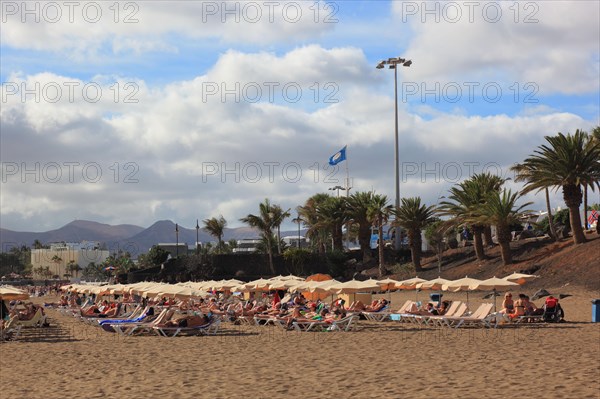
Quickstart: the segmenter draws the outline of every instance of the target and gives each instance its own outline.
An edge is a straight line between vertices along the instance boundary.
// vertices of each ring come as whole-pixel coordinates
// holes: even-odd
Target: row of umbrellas
[[[7,285],[2,285],[0,288],[0,300],[6,300],[10,301],[15,300],[25,300],[29,298],[29,294],[28,293],[13,286]]]
[[[401,281],[390,279],[377,280],[373,279],[364,281],[352,280],[345,282],[340,282],[327,275],[315,275],[305,279],[291,275],[287,276],[279,276],[269,279],[260,279],[245,283],[234,279],[228,280],[196,282],[189,282],[174,284],[168,284],[149,282],[143,282],[132,284],[119,284],[100,286],[74,284],[61,287],[62,289],[81,293],[101,295],[118,295],[127,293],[140,295],[144,297],[163,296],[177,298],[202,297],[214,291],[247,292],[264,292],[274,290],[286,290],[292,292],[314,293],[321,294],[351,294],[359,292],[402,290],[426,290],[449,291],[453,292],[478,290],[483,291],[502,290],[517,286],[537,276],[517,273],[501,278],[494,277],[486,280],[479,280],[467,277],[456,280],[449,280],[438,277],[432,280],[427,280],[417,277]]]

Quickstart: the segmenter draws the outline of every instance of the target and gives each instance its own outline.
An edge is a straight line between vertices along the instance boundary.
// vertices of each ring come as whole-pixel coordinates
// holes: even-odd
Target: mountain
[[[0,241],[2,245],[1,251],[8,251],[11,247],[24,245],[31,246],[36,239],[45,244],[64,241],[68,242],[99,241],[112,253],[120,250],[130,252],[134,257],[149,250],[154,245],[160,243],[175,243],[177,239],[175,231],[175,223],[169,220],[162,220],[156,222],[148,228],[126,224],[113,226],[92,221],[76,220],[58,229],[45,232],[18,232],[0,228]],[[255,229],[248,227],[226,228],[224,232],[224,242],[233,239],[247,239],[259,237],[260,233]],[[178,242],[193,246],[196,241],[196,228],[189,229],[178,225]],[[213,242],[217,240],[200,228],[198,232],[198,238],[200,242]],[[282,231],[280,236],[298,235],[297,231]],[[301,234],[306,233],[303,229]]]
[[[6,229],[0,229],[0,240],[2,244],[2,251],[6,250],[13,246],[31,246],[36,239],[45,244],[53,242],[80,242],[85,240],[90,241],[111,242],[120,241],[138,233],[145,229],[139,226],[125,224],[113,226],[92,221],[80,220],[75,220],[60,228],[45,232],[19,232]]]
[[[176,243],[177,239],[180,244],[184,243],[193,246],[196,241],[196,228],[190,229],[178,225],[178,235],[176,235],[175,228],[175,223],[169,220],[162,220],[156,222],[148,228],[122,242],[122,247],[127,246],[130,253],[143,253],[147,251],[154,245],[160,243]],[[260,233],[255,229],[248,227],[240,227],[232,229],[225,227],[223,238],[224,242],[233,239],[246,239],[259,237]],[[216,238],[204,231],[201,226],[198,232],[198,240],[201,242],[217,242]],[[286,235],[282,231],[282,237],[293,234],[288,231]],[[137,251],[132,250],[137,247]]]

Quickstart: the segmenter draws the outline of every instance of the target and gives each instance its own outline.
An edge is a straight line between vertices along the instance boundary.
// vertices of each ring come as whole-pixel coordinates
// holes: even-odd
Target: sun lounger
[[[129,318],[114,318],[108,319],[104,318],[100,319],[97,319],[99,325],[107,324],[128,323],[132,323],[139,322],[143,321],[147,316],[148,318],[149,307],[146,307],[141,314],[136,313]]]
[[[18,319],[18,315],[14,315],[6,322],[4,326],[0,331],[0,341],[4,341],[13,340],[17,339],[20,333],[22,326],[14,322]]]
[[[386,305],[380,310],[376,312],[364,312],[364,311],[361,313],[366,319],[370,321],[381,322],[387,320],[390,316],[392,312],[391,311],[389,305]]]
[[[6,326],[6,329],[13,328],[17,326],[26,327],[42,327],[46,322],[46,316],[42,314],[42,310],[38,308],[32,319],[26,320],[20,320],[16,316],[10,319]]]
[[[394,321],[400,321],[401,319],[401,315],[406,313],[413,303],[413,301],[409,300],[407,300],[399,309],[390,313],[390,319]]]
[[[514,321],[516,323],[514,324],[527,323],[544,322],[544,316],[545,315],[541,314],[539,315],[525,315],[517,317]]]
[[[121,335],[129,336],[135,333],[139,333],[149,331],[153,329],[153,327],[166,322],[172,317],[176,310],[172,309],[164,308],[161,312],[153,321],[149,322],[143,322],[122,323],[102,324],[101,327],[106,331],[111,332],[115,332]]]
[[[293,329],[300,332],[319,331],[349,331],[355,328],[355,324],[359,317],[356,315],[351,315],[338,320],[330,321],[332,322],[318,320],[310,321],[297,321],[292,323]]]
[[[480,305],[472,314],[468,316],[454,317],[444,317],[440,319],[441,325],[444,325],[450,327],[458,328],[462,326],[473,325],[482,325],[487,327],[491,327],[491,321],[494,320],[490,317],[494,305],[490,303],[486,303]]]
[[[204,325],[193,327],[174,327],[154,326],[153,329],[158,335],[165,337],[174,337],[181,333],[188,333],[204,335],[215,335],[218,331],[221,323],[220,319],[214,319],[209,323]]]
[[[447,311],[445,315],[429,315],[417,316],[416,319],[426,325],[441,325],[443,319],[453,317],[459,317],[464,315],[467,310],[467,305],[460,301],[453,301]]]

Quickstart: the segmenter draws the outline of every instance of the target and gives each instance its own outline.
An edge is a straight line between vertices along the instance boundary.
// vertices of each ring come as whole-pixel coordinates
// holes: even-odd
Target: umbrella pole
[[[494,301],[494,313],[498,312],[497,311],[496,304],[496,291],[495,287],[493,291]]]
[[[469,291],[467,288],[467,302],[466,300],[467,304],[467,310],[469,307]]]

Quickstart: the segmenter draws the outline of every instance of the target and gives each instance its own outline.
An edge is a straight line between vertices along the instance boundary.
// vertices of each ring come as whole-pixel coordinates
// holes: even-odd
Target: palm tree
[[[347,202],[345,197],[338,197],[328,196],[324,201],[318,204],[316,210],[317,220],[316,227],[325,230],[331,238],[333,250],[336,251],[343,251],[343,225],[348,221],[347,210]]]
[[[217,250],[221,251],[223,247],[223,238],[224,232],[227,222],[221,214],[219,217],[211,217],[213,218],[203,220],[204,225],[203,230],[207,232],[218,240],[218,246]]]
[[[485,254],[482,239],[482,235],[485,225],[476,220],[478,210],[482,202],[481,191],[474,182],[470,179],[464,181],[450,189],[447,197],[448,201],[442,201],[439,206],[439,214],[443,216],[451,216],[452,218],[447,224],[458,226],[463,226],[470,225],[473,233],[474,245],[476,256],[478,260],[485,260]]]
[[[56,266],[57,268],[57,275],[59,272],[59,266],[63,259],[57,255],[54,255],[51,260]]]
[[[427,206],[421,203],[420,197],[414,197],[412,198],[402,198],[401,205],[398,209],[394,209],[392,212],[396,219],[394,225],[400,226],[406,229],[409,240],[409,244],[411,249],[411,256],[416,272],[422,271],[421,264],[421,248],[422,244],[421,231],[424,227],[432,221],[434,213],[434,206]]]
[[[504,265],[508,265],[512,263],[512,255],[510,247],[511,235],[510,226],[516,223],[520,223],[519,217],[524,212],[523,208],[532,204],[531,202],[526,203],[515,209],[516,203],[520,196],[518,192],[513,193],[509,190],[504,189],[502,192],[491,192],[486,201],[480,209],[481,215],[479,219],[483,222],[496,226],[497,237],[501,250],[501,254]]]
[[[74,271],[76,279],[78,276],[78,272],[83,269],[73,260],[71,260],[68,265],[67,268],[67,270],[72,274]]]
[[[379,269],[379,274],[381,278],[384,273],[384,252],[383,229],[384,224],[387,223],[388,219],[393,208],[392,204],[388,204],[388,200],[387,196],[374,194],[372,201],[367,211],[367,215],[372,224],[378,229],[378,247]]]
[[[535,171],[531,169],[532,165],[516,164],[510,169],[515,173],[515,182],[526,182],[534,178],[535,174]],[[559,239],[554,225],[553,218],[552,210],[550,202],[549,189],[548,187],[544,187],[537,190],[538,192],[543,189],[545,192],[545,196],[549,227],[550,231],[550,238],[555,241]]]
[[[597,186],[600,190],[600,142],[595,140],[587,140],[586,134],[578,129],[573,135],[559,133],[555,136],[545,136],[547,143],[538,147],[523,163],[527,169],[534,173],[526,177],[527,182],[522,191],[526,193],[533,191],[538,191],[546,187],[555,189],[562,188],[563,196],[566,205],[569,209],[570,222],[573,233],[574,244],[584,243],[586,239],[582,228],[579,208],[582,202],[582,186],[589,185],[593,192]]]
[[[501,187],[506,180],[490,173],[474,174],[471,179],[475,184],[479,191],[478,194],[480,203],[484,202],[484,198],[491,194],[499,192]],[[488,247],[494,245],[492,238],[491,226],[487,223],[483,222],[483,245]]]
[[[296,208],[303,222],[304,226],[308,228],[306,235],[310,240],[316,246],[319,253],[325,253],[326,249],[327,230],[322,221],[322,216],[318,212],[319,207],[331,198],[328,194],[323,193],[319,193],[308,198],[304,205]]]
[[[247,224],[251,227],[256,228],[261,232],[261,238],[264,239],[268,256],[269,267],[273,275],[276,275],[273,262],[273,255],[272,251],[274,235],[273,234],[273,229],[275,225],[273,218],[273,206],[267,198],[263,203],[259,204],[259,215],[249,214],[245,217],[241,218],[240,221]]]
[[[370,207],[372,207],[374,194],[370,190],[369,192],[357,192],[348,197],[348,216],[351,223],[358,226],[358,238],[359,244],[363,253],[363,262],[368,263],[372,258],[370,245],[371,229],[372,224],[368,215]]]
[[[281,240],[280,227],[283,221],[291,215],[290,212],[291,208],[285,211],[278,205],[272,205],[271,210],[272,214],[271,218],[273,219],[274,226],[277,230],[277,248],[278,254],[282,254],[281,247]]]
[[[584,225],[587,229],[587,221],[588,199],[588,186],[592,187],[592,191],[594,190],[593,181],[584,181],[583,187],[584,191],[583,193],[584,197],[583,196],[584,212]],[[598,126],[591,132],[593,133],[586,135],[589,142],[588,145],[593,145],[593,142],[600,142],[600,126]]]

